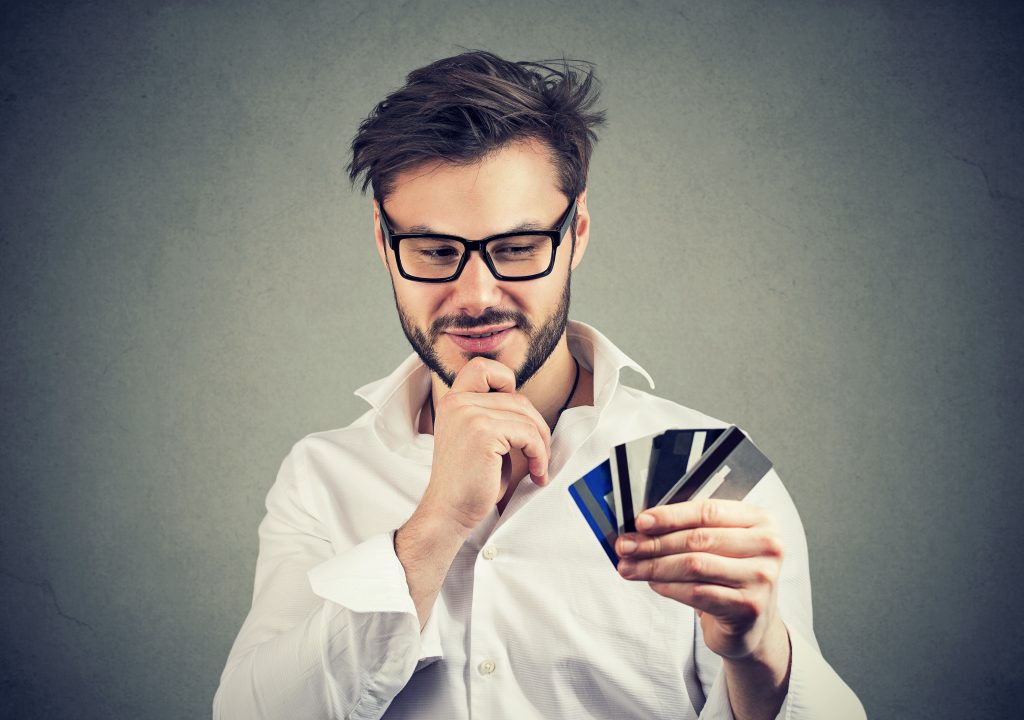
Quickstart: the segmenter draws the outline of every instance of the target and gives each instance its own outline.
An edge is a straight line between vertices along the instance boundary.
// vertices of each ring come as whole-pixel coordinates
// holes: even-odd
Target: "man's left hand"
[[[624,535],[617,540],[616,549],[621,558],[617,569],[625,579],[647,581],[655,592],[695,608],[700,618],[705,644],[715,653],[729,660],[759,659],[774,664],[770,658],[779,647],[779,633],[787,635],[777,609],[777,584],[784,553],[782,541],[772,516],[762,508],[737,501],[705,500],[664,505],[646,510],[636,519],[637,533]]]

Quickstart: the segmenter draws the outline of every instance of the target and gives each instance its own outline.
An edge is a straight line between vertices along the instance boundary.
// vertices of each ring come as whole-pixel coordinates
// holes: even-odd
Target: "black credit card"
[[[750,491],[772,468],[772,461],[765,456],[742,430],[732,425],[716,439],[699,460],[656,504],[661,505],[708,498],[743,500]]]

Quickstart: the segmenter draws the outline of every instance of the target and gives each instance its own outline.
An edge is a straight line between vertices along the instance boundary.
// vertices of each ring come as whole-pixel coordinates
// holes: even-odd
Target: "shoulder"
[[[612,403],[616,415],[622,413],[642,418],[644,425],[654,425],[662,427],[695,428],[714,428],[727,427],[730,423],[679,403],[630,386],[619,385]]]
[[[369,458],[380,453],[380,441],[373,429],[373,412],[372,408],[346,427],[309,433],[294,443],[282,463],[282,470],[289,469],[286,475],[300,487],[329,480],[339,466],[348,466],[362,457]]]
[[[338,479],[339,472],[345,470],[379,468],[385,458],[393,458],[394,454],[385,447],[375,426],[379,412],[371,408],[347,426],[309,433],[294,443],[289,454],[297,469],[299,478],[307,482],[330,484]]]

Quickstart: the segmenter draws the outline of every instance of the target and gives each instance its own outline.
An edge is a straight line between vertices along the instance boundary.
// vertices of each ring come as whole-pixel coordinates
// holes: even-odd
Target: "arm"
[[[434,438],[435,442],[430,481],[416,511],[396,534],[395,547],[402,564],[421,624],[425,624],[455,555],[471,532],[494,507],[507,488],[510,479],[502,473],[503,460],[513,448],[522,450],[527,459],[532,480],[539,485],[547,484],[547,467],[551,439],[546,422],[525,396],[515,393],[515,373],[497,361],[478,357],[468,362],[459,372],[449,392],[438,403]]]
[[[337,553],[317,519],[307,511],[300,494],[302,450],[297,446],[285,460],[267,499],[267,514],[259,527],[260,543],[252,607],[231,650],[214,701],[213,718],[257,720],[275,718],[378,717],[407,682],[420,662],[441,654],[428,633],[422,635],[400,562],[395,554],[389,532]]]
[[[778,718],[786,720],[863,719],[865,713],[856,697],[821,656],[814,639],[806,541],[796,508],[774,471],[759,484],[745,502],[684,503],[655,510],[655,523],[635,538],[640,544],[619,570],[627,578],[649,581],[655,591],[696,608],[698,617],[696,654],[698,674],[708,696],[700,718]]]
[[[231,651],[214,702],[214,718],[262,718],[379,717],[406,684],[419,664],[440,655],[436,626],[430,623],[431,611],[455,555],[471,531],[493,507],[503,490],[502,459],[513,447],[524,450],[535,482],[545,483],[550,435],[542,417],[523,396],[516,395],[513,372],[498,362],[477,358],[462,368],[451,391],[439,404],[431,479],[415,512],[397,532],[378,535],[339,553],[301,495],[303,453],[295,448],[285,461],[267,500],[267,514],[261,526],[253,605]]]

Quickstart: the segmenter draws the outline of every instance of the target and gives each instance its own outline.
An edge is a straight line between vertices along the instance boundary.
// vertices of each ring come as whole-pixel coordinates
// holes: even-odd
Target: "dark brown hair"
[[[585,189],[592,147],[597,138],[595,128],[604,124],[605,112],[593,110],[600,91],[591,63],[576,61],[511,62],[485,51],[472,51],[445,58],[408,73],[405,86],[389,94],[361,124],[352,144],[352,160],[347,168],[352,185],[365,173],[361,191],[372,185],[374,197],[382,202],[391,192],[396,174],[433,159],[458,164],[471,164],[512,141],[534,138],[544,142],[553,152],[562,192],[572,199]]]

